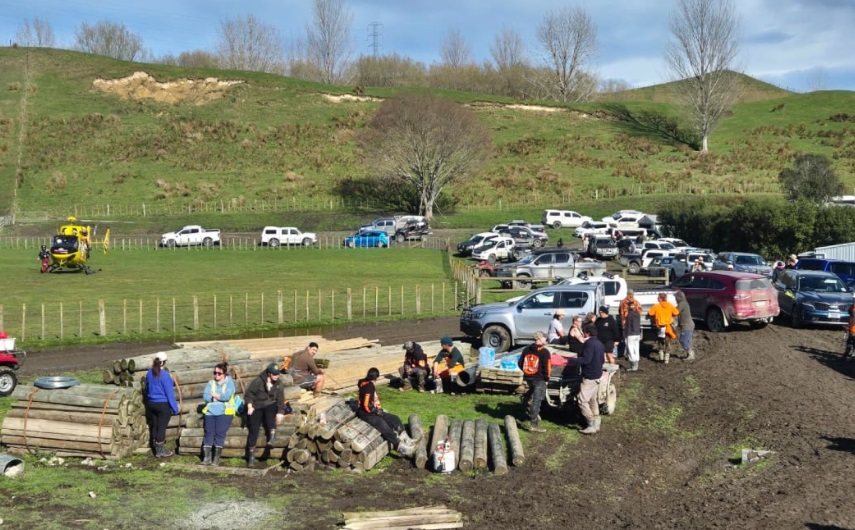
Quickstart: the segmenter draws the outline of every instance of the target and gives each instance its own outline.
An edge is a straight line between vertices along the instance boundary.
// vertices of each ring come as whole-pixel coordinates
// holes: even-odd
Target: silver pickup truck
[[[538,289],[527,295],[514,301],[477,305],[463,311],[460,320],[460,330],[469,337],[480,339],[483,345],[492,348],[498,353],[508,351],[516,343],[533,341],[535,332],[540,331],[545,333],[556,310],[563,308],[568,315],[596,312],[598,308],[604,304],[604,290],[602,284],[578,284],[574,285],[557,285]]]
[[[510,289],[512,283],[511,279],[515,278],[516,286],[521,289],[526,289],[531,287],[533,279],[554,279],[559,277],[566,278],[575,277],[584,270],[591,276],[601,275],[606,269],[606,264],[600,261],[580,258],[569,249],[554,248],[529,254],[519,261],[503,265],[496,266],[491,275],[497,278],[509,278],[502,285]]]

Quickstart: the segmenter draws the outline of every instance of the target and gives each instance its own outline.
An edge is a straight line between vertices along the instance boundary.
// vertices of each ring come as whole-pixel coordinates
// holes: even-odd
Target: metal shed
[[[828,259],[833,259],[845,261],[855,262],[855,242],[849,242],[851,243],[846,243],[821,247],[817,247],[815,250],[816,257],[822,257]]]

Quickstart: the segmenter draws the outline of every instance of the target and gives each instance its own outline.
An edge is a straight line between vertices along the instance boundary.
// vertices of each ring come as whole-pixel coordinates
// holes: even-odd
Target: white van
[[[543,225],[556,229],[563,228],[575,228],[580,227],[585,221],[592,221],[591,217],[582,215],[575,211],[563,210],[545,210],[542,215],[541,221]]]

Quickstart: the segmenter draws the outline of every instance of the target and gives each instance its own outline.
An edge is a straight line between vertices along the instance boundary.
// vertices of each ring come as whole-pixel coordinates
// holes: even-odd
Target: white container
[[[442,443],[438,445],[437,450],[433,453],[432,466],[436,472],[445,473],[451,473],[455,468],[455,453],[450,444]]]
[[[12,352],[15,348],[15,344],[16,338],[7,338],[5,339],[0,339],[0,351],[7,351]]]

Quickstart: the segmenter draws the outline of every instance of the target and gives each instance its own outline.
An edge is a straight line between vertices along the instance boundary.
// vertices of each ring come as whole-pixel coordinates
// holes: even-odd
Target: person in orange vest
[[[658,303],[652,306],[647,315],[652,318],[654,324],[658,330],[657,343],[659,360],[667,364],[669,363],[671,341],[677,338],[672,326],[673,318],[679,315],[678,309],[667,300],[667,294],[663,292],[658,295]]]
[[[455,346],[450,336],[445,336],[440,339],[441,350],[433,361],[432,368],[432,373],[436,387],[433,392],[438,393],[443,393],[443,385],[448,382],[452,382],[456,380],[457,374],[465,369],[464,357]]]
[[[852,353],[855,348],[855,303],[850,308],[849,312],[848,333],[844,356],[847,359],[852,359],[853,357]]]
[[[529,431],[534,432],[547,432],[539,424],[539,416],[541,405],[545,396],[547,382],[551,374],[551,356],[549,350],[545,349],[546,337],[542,332],[538,331],[534,335],[535,342],[527,347],[520,356],[518,364],[524,375],[524,380],[527,385],[527,390],[523,398],[523,403],[527,410],[530,420]]]

